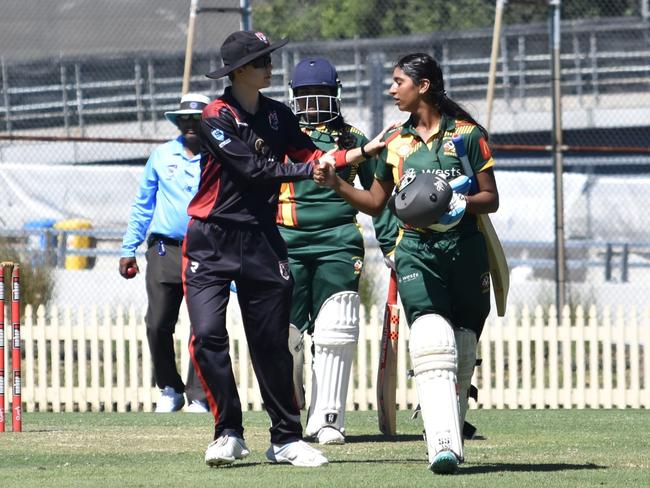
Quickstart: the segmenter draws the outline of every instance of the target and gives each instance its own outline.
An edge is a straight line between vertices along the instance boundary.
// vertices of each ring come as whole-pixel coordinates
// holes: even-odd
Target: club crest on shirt
[[[268,147],[263,139],[259,138],[257,140],[256,138],[254,145],[255,151],[259,154],[263,154],[267,151]]]
[[[456,154],[455,147],[452,141],[448,140],[449,141],[445,142],[443,146],[444,150],[444,155],[447,156],[455,156]]]
[[[279,266],[279,270],[281,275],[285,280],[289,280],[290,276],[289,264],[287,260],[283,261],[278,261]]]
[[[399,156],[404,157],[408,156],[411,150],[411,147],[409,143],[401,145],[398,149],[397,152]]]
[[[220,129],[219,130],[218,128],[211,131],[211,134],[215,140],[220,141],[224,141],[225,137],[225,136],[224,132]]]
[[[278,115],[276,111],[273,111],[269,112],[268,117],[270,127],[274,130],[278,130],[279,128],[279,119]]]

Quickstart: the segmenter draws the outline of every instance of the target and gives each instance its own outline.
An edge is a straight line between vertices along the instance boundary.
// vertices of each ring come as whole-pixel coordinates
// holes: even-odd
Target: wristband
[[[345,167],[349,165],[348,164],[346,160],[347,158],[347,154],[348,150],[339,150],[334,153],[335,159],[335,167],[337,170]]]
[[[365,148],[363,144],[361,147],[360,145],[361,154],[364,159],[370,159],[372,156],[368,154],[365,150]]]

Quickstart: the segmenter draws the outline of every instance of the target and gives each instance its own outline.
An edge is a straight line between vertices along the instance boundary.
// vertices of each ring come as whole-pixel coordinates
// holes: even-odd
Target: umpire
[[[200,140],[198,135],[202,109],[211,101],[205,95],[187,94],[182,97],[179,109],[165,113],[166,118],[177,126],[181,133],[178,137],[156,148],[147,161],[139,189],[133,204],[127,230],[124,236],[119,267],[120,274],[127,279],[136,276],[128,268],[138,269],[134,251],[143,242],[149,226],[151,231],[147,241],[147,259],[146,284],[148,307],[145,319],[149,346],[152,358],[156,383],[162,391],[156,406],[156,412],[163,413],[179,411],[185,403],[183,392],[188,396],[187,412],[207,412],[207,405],[201,385],[191,363],[186,386],[177,372],[173,336],[183,296],[181,273],[181,246],[188,224],[187,206],[198,189],[200,166]]]

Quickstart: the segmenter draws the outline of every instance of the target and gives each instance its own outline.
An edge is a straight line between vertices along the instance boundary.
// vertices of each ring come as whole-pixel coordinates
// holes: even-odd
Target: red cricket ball
[[[137,269],[134,267],[128,267],[126,270],[126,274],[128,279],[135,277],[137,273]]]

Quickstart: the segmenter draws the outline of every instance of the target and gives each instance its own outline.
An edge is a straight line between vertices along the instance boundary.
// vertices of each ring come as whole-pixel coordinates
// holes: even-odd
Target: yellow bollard
[[[90,221],[85,219],[70,219],[57,222],[53,227],[58,230],[67,230],[66,245],[66,249],[86,249],[95,247],[95,243],[94,239],[87,235],[77,235],[69,231],[93,229]],[[75,270],[90,269],[95,260],[87,256],[66,255],[65,260],[65,269]]]

